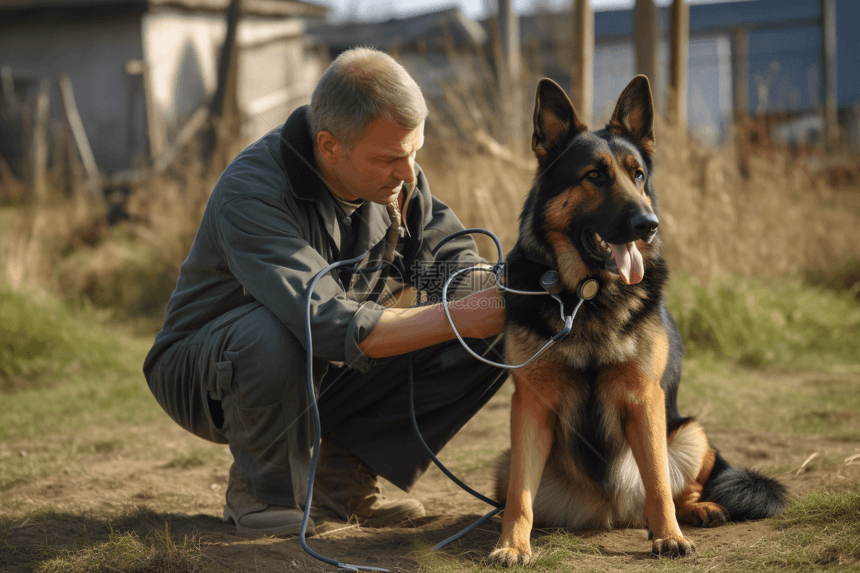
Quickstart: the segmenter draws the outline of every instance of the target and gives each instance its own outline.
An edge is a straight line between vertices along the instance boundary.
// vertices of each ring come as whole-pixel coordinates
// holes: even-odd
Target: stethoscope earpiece
[[[558,271],[551,270],[546,272],[541,276],[540,283],[541,287],[549,293],[549,294],[554,296],[559,294],[563,289]]]

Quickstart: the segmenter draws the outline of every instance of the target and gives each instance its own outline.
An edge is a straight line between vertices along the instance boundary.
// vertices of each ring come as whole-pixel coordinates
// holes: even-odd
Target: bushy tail
[[[717,451],[714,467],[703,489],[702,500],[719,504],[729,513],[731,520],[738,521],[768,518],[781,514],[785,510],[787,493],[786,487],[774,479],[748,468],[733,468]]]

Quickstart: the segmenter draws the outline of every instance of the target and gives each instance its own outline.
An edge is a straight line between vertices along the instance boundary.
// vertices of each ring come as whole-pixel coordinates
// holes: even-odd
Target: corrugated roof
[[[694,34],[734,28],[759,29],[789,25],[793,22],[817,19],[820,15],[818,0],[752,0],[690,5],[690,32]],[[595,12],[595,40],[607,40],[615,38],[631,38],[633,33],[631,9]],[[520,31],[524,40],[531,38],[547,38],[545,27],[548,20],[568,25],[571,21],[571,13],[567,11],[520,16]],[[665,6],[657,9],[661,28],[665,31],[669,29],[669,8]],[[855,1],[838,3],[840,8]],[[487,26],[487,21],[483,20],[482,25]]]
[[[175,7],[198,11],[226,11],[230,0],[0,0],[0,11],[19,11],[56,8],[68,9],[81,8],[100,8],[128,6],[138,6],[142,8],[161,6]],[[242,9],[244,14],[252,15],[281,17],[286,16],[323,17],[329,12],[329,7],[300,0],[243,0]]]
[[[422,43],[429,48],[441,47],[448,37],[457,45],[483,44],[487,39],[487,34],[478,22],[466,18],[458,6],[445,10],[427,13],[405,18],[398,18],[380,22],[354,22],[332,25],[326,25],[308,30],[308,34],[327,46],[334,52],[339,52],[355,46],[366,46],[384,50],[416,46]]]

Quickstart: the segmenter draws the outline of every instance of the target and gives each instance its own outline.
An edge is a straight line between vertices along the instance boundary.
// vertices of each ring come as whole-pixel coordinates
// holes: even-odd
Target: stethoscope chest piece
[[[587,279],[581,282],[577,287],[577,294],[581,300],[590,300],[595,297],[599,290],[599,284],[597,280],[592,278],[593,279]]]

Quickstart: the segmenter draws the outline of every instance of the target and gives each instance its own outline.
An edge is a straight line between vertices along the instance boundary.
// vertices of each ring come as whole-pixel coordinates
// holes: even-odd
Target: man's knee
[[[245,408],[260,408],[281,402],[290,385],[303,378],[306,361],[303,348],[297,339],[273,313],[264,307],[259,307],[237,321],[231,326],[223,345],[219,364],[223,368],[226,361],[231,372],[230,391],[234,396],[238,406]]]

